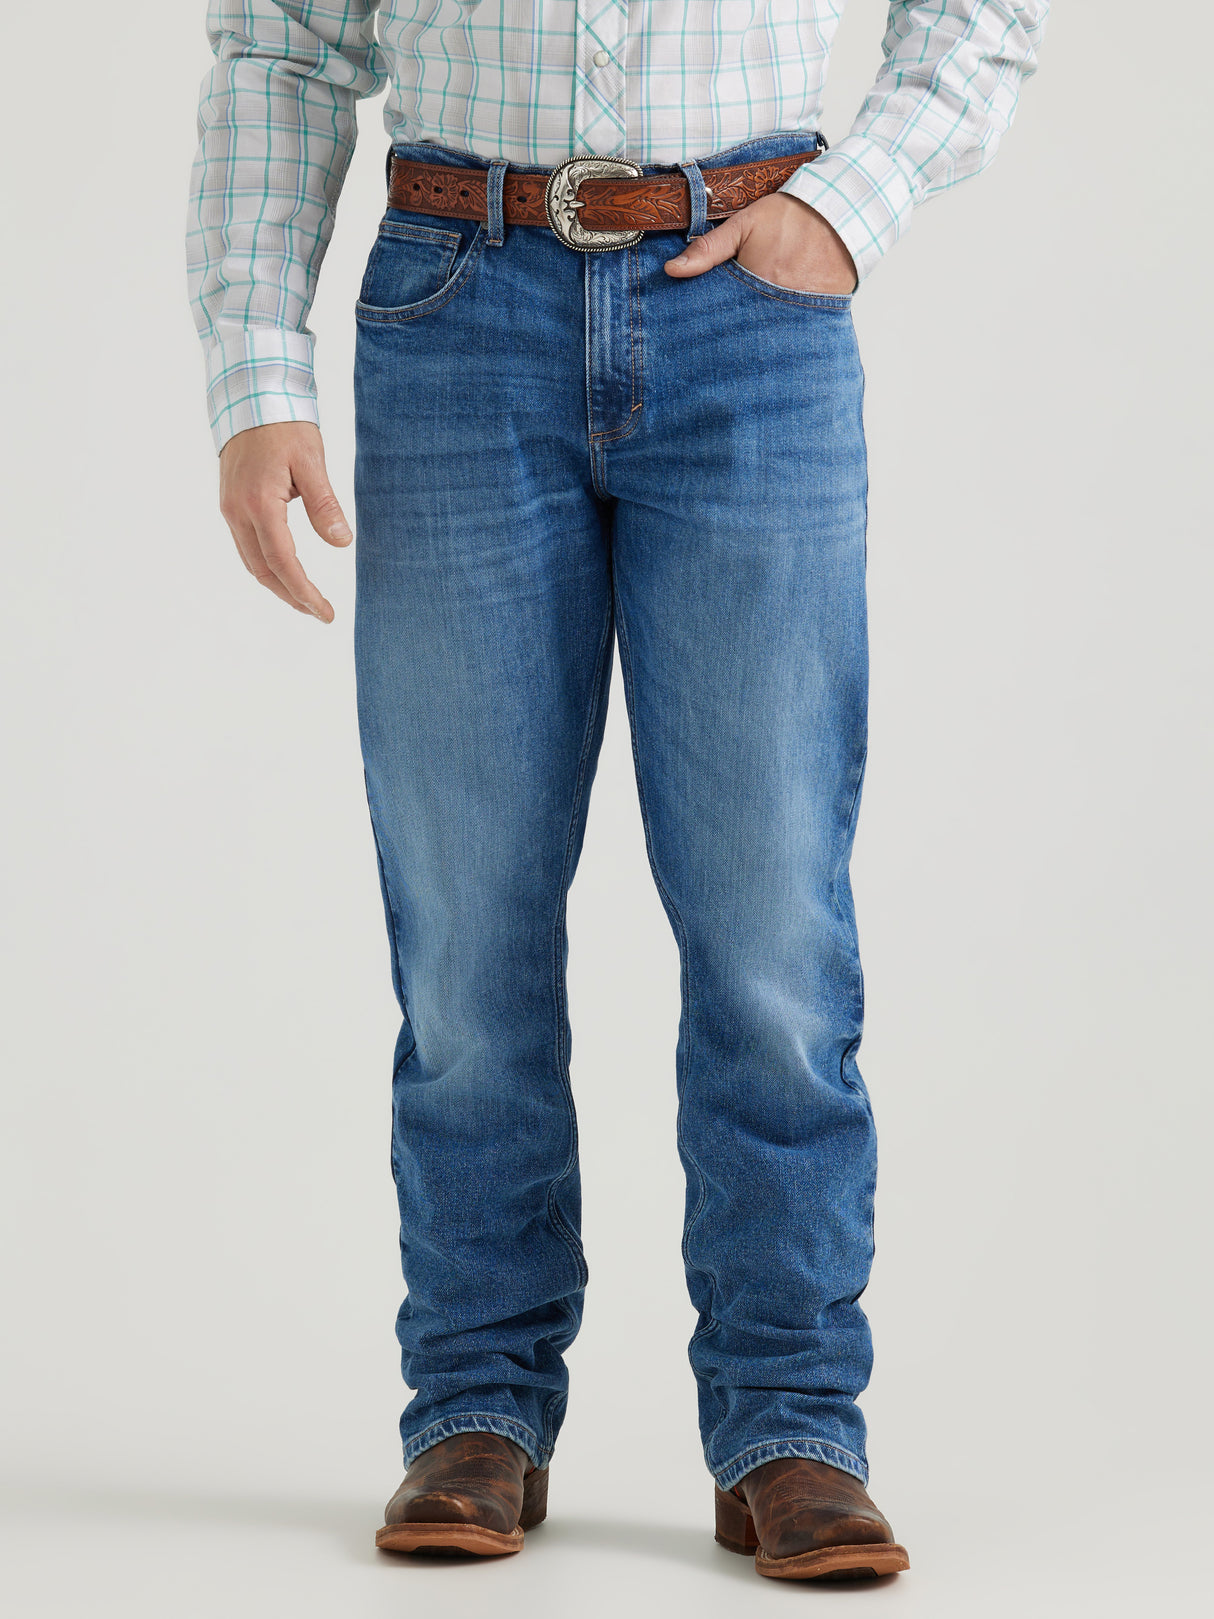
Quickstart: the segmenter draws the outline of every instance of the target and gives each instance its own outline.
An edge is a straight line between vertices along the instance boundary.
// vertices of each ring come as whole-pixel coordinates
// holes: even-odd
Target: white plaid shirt
[[[192,298],[207,355],[211,418],[217,447],[243,428],[283,420],[318,420],[307,317],[356,133],[355,100],[390,86],[384,121],[394,142],[430,141],[479,155],[550,166],[582,150],[647,163],[678,163],[776,131],[817,131],[830,46],[845,0],[425,0],[209,0],[208,28],[218,62],[202,85],[188,243]],[[903,231],[916,205],[985,166],[1014,114],[1021,83],[1033,70],[1050,0],[891,0],[884,40],[884,66],[847,137],[784,184],[826,217],[846,243],[863,279]]]

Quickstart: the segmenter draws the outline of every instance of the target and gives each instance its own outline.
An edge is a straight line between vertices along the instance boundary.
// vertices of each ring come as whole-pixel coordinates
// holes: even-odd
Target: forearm
[[[1050,0],[894,0],[883,45],[885,64],[848,134],[837,146],[801,168],[782,188],[821,212],[848,246],[862,281],[901,235],[919,204],[987,166],[1014,116],[1023,83],[1035,70]]]
[[[203,83],[199,109],[199,146],[191,183],[188,259],[192,304],[207,356],[209,401],[216,448],[247,427],[272,422],[317,419],[312,369],[312,335],[306,326],[320,264],[332,232],[336,204],[356,137],[355,102],[381,84],[372,41],[372,15],[376,0],[211,0],[207,24],[217,63]]]

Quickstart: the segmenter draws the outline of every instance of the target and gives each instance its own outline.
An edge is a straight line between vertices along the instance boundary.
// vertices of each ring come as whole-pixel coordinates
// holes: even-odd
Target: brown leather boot
[[[907,1570],[910,1562],[905,1549],[894,1542],[893,1531],[856,1477],[821,1462],[796,1458],[779,1458],[752,1470],[729,1493],[716,1488],[716,1541],[727,1549],[747,1555],[754,1553],[757,1572],[770,1577],[792,1579],[862,1579]]]
[[[526,1453],[513,1442],[489,1432],[472,1432],[444,1439],[420,1454],[408,1468],[403,1483],[386,1507],[384,1526],[376,1532],[376,1546],[390,1551],[463,1552],[495,1556],[520,1551],[525,1533],[545,1518],[548,1470],[531,1467]]]

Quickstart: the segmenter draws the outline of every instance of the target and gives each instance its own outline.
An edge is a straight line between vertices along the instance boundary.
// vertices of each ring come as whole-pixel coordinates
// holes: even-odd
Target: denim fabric
[[[855,1400],[870,1376],[870,1335],[859,1301],[871,1264],[876,1138],[858,1062],[863,990],[848,869],[866,750],[865,464],[861,369],[847,297],[790,292],[729,262],[687,281],[663,273],[685,234],[652,232],[631,248],[582,255],[544,228],[507,225],[497,246],[485,226],[389,210],[372,251],[357,310],[357,664],[360,728],[402,1026],[394,1057],[392,1149],[407,1296],[397,1320],[405,1381],[417,1391],[402,1417],[405,1463],[442,1436],[482,1428],[514,1438],[539,1465],[549,1460],[567,1404],[565,1351],[578,1330],[586,1281],[565,993],[566,894],[578,857],[618,643],[651,867],[682,954],[682,1015],[677,1055],[678,1145],[687,1181],[684,1263],[698,1324],[689,1344],[707,1466],[724,1488],[774,1456],[814,1457],[865,1478],[864,1422]],[[788,132],[700,159],[700,167],[804,150],[814,138]],[[411,145],[398,154],[487,168],[469,155]]]

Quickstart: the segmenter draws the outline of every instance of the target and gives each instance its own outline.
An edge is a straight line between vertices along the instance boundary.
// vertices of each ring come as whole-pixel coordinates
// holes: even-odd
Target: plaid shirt
[[[209,0],[208,32],[218,61],[202,85],[188,242],[191,293],[207,357],[211,418],[217,447],[244,428],[280,420],[318,420],[307,317],[356,135],[355,100],[390,87],[384,122],[394,142],[426,141],[516,162],[553,166],[579,150],[672,165],[775,131],[817,130],[829,52],[844,0],[426,0]],[[918,203],[984,167],[1012,118],[1022,82],[1034,69],[1049,0],[891,0],[883,46],[885,63],[848,136],[783,186],[822,213],[847,243],[862,280],[897,239]]]

